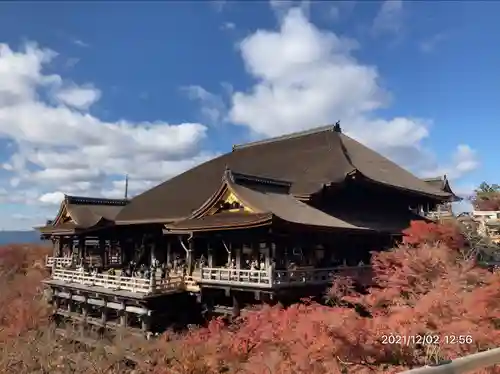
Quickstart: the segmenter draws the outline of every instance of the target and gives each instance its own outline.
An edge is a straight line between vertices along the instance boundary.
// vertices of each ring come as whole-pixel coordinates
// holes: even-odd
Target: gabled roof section
[[[389,215],[374,213],[370,216],[365,212],[356,215],[349,212],[324,212],[298,200],[288,192],[289,183],[283,181],[266,179],[256,176],[247,175],[226,170],[222,179],[222,185],[191,217],[164,225],[169,232],[183,232],[206,231],[251,228],[271,224],[275,222],[284,222],[299,225],[332,229],[366,231],[376,231],[397,233],[409,226],[409,221],[419,217],[400,214]],[[213,209],[228,192],[235,195],[238,201],[250,208],[250,212],[241,210],[234,213],[227,211],[220,212]]]
[[[463,200],[463,199],[456,195],[452,190],[448,179],[446,175],[442,176],[423,179],[426,183],[435,188],[439,190],[451,194],[450,199],[453,201],[459,201]]]
[[[334,126],[327,126],[311,130],[246,144],[234,146],[232,151],[189,170],[135,197],[131,202],[117,217],[117,223],[169,222],[190,217],[220,186],[220,177],[227,167],[242,174],[256,176],[263,179],[288,181],[290,185],[290,193],[295,196],[310,196],[321,190],[324,186],[344,183],[348,175],[358,173],[370,181],[416,194],[439,200],[447,200],[449,193],[434,188],[389,160],[342,133],[338,123]]]
[[[129,201],[122,199],[109,199],[66,195],[62,201],[55,219],[45,226],[36,228],[43,232],[66,230],[88,229],[99,225],[113,222],[118,214]]]

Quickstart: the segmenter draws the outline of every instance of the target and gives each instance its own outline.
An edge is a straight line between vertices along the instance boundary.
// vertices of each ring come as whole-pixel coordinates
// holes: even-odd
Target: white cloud
[[[225,22],[221,27],[222,30],[234,30],[236,26],[235,23],[231,22]]]
[[[101,95],[101,91],[90,85],[86,86],[79,86],[72,84],[72,85],[57,90],[55,97],[59,103],[64,104],[77,109],[82,109],[86,110],[94,103],[100,99]]]
[[[227,0],[211,0],[210,3],[215,10],[215,11],[219,13],[223,11],[226,7],[228,4],[227,5]]]
[[[249,92],[234,92],[228,118],[237,125],[245,126],[257,136],[274,136],[327,124],[340,120],[344,132],[414,171],[439,170],[432,152],[425,148],[425,141],[429,135],[430,119],[399,117],[388,119],[376,118],[375,111],[389,105],[390,94],[380,87],[378,69],[374,66],[364,65],[355,59],[352,52],[359,46],[352,39],[342,38],[331,32],[320,30],[310,23],[299,8],[293,8],[283,17],[278,31],[259,30],[241,41],[239,46],[247,71],[258,81]],[[466,161],[473,153],[460,146],[456,158],[449,163],[448,174],[464,175],[478,164]]]
[[[357,2],[353,0],[341,0],[333,2],[324,2],[326,3],[318,2],[314,5],[329,5],[324,13],[327,18],[333,21],[338,21],[342,19],[344,20],[348,18],[352,12]]]
[[[90,44],[89,44],[85,42],[80,39],[73,39],[73,43],[78,46],[81,47],[86,48],[90,47]]]
[[[391,33],[396,34],[400,32],[402,27],[403,5],[403,0],[385,0],[382,4],[376,16],[373,21],[372,30],[375,35],[379,35],[385,33]]]
[[[447,40],[449,36],[447,33],[442,32],[436,34],[429,38],[419,43],[419,48],[422,52],[427,53],[434,51],[437,46]]]
[[[469,146],[464,144],[459,144],[453,156],[453,165],[450,169],[450,171],[448,174],[450,178],[458,178],[478,168],[479,164],[478,156],[476,151]]]
[[[166,179],[210,158],[213,154],[200,151],[200,143],[206,136],[206,126],[199,123],[170,124],[163,121],[145,122],[134,122],[123,120],[114,122],[104,121],[86,111],[88,107],[99,99],[100,91],[92,85],[78,85],[57,74],[46,74],[45,69],[58,54],[52,51],[40,48],[35,44],[29,44],[19,51],[15,51],[5,44],[0,44],[0,139],[6,139],[14,145],[6,149],[7,160],[0,166],[7,178],[0,182],[0,188],[7,189],[8,193],[0,197],[3,202],[32,205],[34,210],[38,204],[46,204],[60,200],[62,193],[102,196],[116,188],[114,181],[128,173],[131,179],[130,196],[153,184]],[[0,227],[6,226],[0,220]]]
[[[304,14],[309,15],[310,10],[311,6],[311,0],[269,0],[269,4],[271,8],[275,14],[279,19],[283,18],[288,12],[291,8],[297,7],[301,9]]]
[[[39,197],[39,201],[44,204],[56,205],[60,205],[64,198],[64,193],[59,191],[55,192],[46,193]]]
[[[196,85],[192,85],[181,88],[188,96],[192,100],[197,100],[200,104],[201,112],[203,119],[214,125],[218,124],[224,121],[225,114],[227,110],[226,106],[223,100],[218,96],[213,94],[202,87]],[[223,89],[228,90],[229,88],[223,84]]]

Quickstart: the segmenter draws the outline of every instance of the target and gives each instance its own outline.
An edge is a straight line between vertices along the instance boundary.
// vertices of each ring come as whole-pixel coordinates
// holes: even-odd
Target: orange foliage
[[[44,247],[21,245],[0,247],[0,337],[0,344],[27,331],[38,328],[46,322],[47,308],[42,299],[42,286],[41,282],[47,275],[44,268],[43,259],[48,252],[48,248]]]
[[[434,244],[439,242],[444,244],[450,248],[458,250],[464,247],[465,243],[464,237],[457,224],[447,223],[440,224],[434,223],[430,223],[423,221],[412,221],[409,228],[403,230],[403,243],[411,245],[430,244]]]
[[[445,358],[453,358],[500,345],[500,274],[477,268],[473,262],[464,261],[456,247],[459,243],[447,228],[414,224],[406,233],[405,243],[391,251],[374,254],[372,260],[374,284],[366,293],[359,293],[348,278],[337,277],[327,295],[334,301],[334,306],[326,306],[306,300],[287,308],[265,306],[254,310],[228,325],[221,319],[214,319],[205,328],[194,328],[183,334],[167,333],[155,340],[134,345],[134,352],[139,358],[134,373],[175,374],[197,374],[236,373],[259,374],[269,373],[284,374],[396,373]],[[46,317],[39,303],[40,293],[39,281],[45,274],[43,269],[31,266],[44,256],[41,249],[18,249],[0,250],[0,281],[10,285],[0,292],[0,346],[8,339],[16,345],[15,352],[27,350],[24,336],[34,330],[43,331]],[[116,366],[121,357],[95,356],[87,352],[74,368],[66,362],[67,372],[80,373],[91,372],[124,373],[126,368]],[[401,336],[430,335],[440,339],[439,344],[421,345],[413,343],[397,344],[385,338],[390,335]],[[51,347],[44,361],[39,360],[28,369],[14,371],[18,373],[49,372],[51,359],[58,351]],[[64,346],[65,353],[56,355],[65,359],[73,354],[70,347]],[[0,372],[9,372],[1,366],[6,354],[0,351]],[[490,368],[480,372],[500,374],[500,369]],[[470,337],[465,344],[458,344],[459,336]],[[360,316],[358,310],[364,310],[370,317]],[[41,355],[42,345],[31,356]]]

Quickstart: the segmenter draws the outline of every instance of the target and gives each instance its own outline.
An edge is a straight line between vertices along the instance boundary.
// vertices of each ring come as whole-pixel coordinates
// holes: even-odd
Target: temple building
[[[56,314],[64,319],[107,328],[115,326],[140,327],[146,333],[164,328],[168,321],[181,319],[179,308],[183,307],[208,313],[226,310],[236,316],[248,305],[259,303],[291,302],[301,297],[321,295],[336,274],[349,275],[360,281],[369,277],[370,252],[391,248],[412,220],[428,220],[421,212],[424,206],[428,213],[453,200],[455,196],[446,180],[445,187],[418,178],[399,166],[344,134],[338,124],[232,147],[232,151],[193,168],[135,197],[129,201],[66,197],[55,220],[39,230],[55,243],[54,256],[46,259],[52,276],[44,282],[51,291]]]
[[[452,206],[453,203],[463,200],[453,192],[450,186],[449,180],[445,174],[444,176],[424,179],[424,181],[435,188],[450,194],[450,198],[442,203],[437,205],[432,206],[421,206],[420,208],[422,213],[428,218],[435,220],[440,220],[452,218],[454,217]]]

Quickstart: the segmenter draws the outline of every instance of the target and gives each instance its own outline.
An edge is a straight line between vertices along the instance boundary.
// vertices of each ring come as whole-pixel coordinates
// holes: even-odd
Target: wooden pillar
[[[241,261],[242,247],[239,247],[235,249],[235,255],[236,269],[241,269]]]
[[[253,240],[251,243],[251,256],[252,260],[256,258],[258,262],[258,258],[260,253],[260,240],[254,239]]]
[[[85,296],[84,302],[82,304],[82,321],[80,327],[80,332],[83,336],[87,322],[88,313],[89,309],[89,305],[87,301],[87,297]]]
[[[101,309],[101,323],[103,328],[107,327],[106,326],[108,314],[107,304],[107,300],[105,299],[103,299],[103,305]]]
[[[193,258],[194,242],[193,238],[190,239],[188,243],[188,249],[186,263],[187,261],[187,275],[192,275],[193,265]]]
[[[119,237],[116,244],[119,250],[120,260],[120,265],[123,266],[127,263],[128,259],[128,258],[125,247],[125,241],[122,239],[124,238]]]
[[[60,307],[61,299],[55,294],[55,290],[53,290],[54,296],[53,301],[53,305],[54,311],[52,315],[53,316],[56,327],[58,326],[60,320],[57,314],[57,310],[58,311]]]
[[[122,302],[121,304],[120,317],[120,326],[124,328],[126,328],[128,324],[128,312],[126,312],[126,306],[125,302]]]
[[[147,314],[141,316],[141,329],[144,334],[147,337],[145,338],[149,338],[151,334],[151,316]]]
[[[70,290],[68,290],[67,308],[67,312],[72,313],[73,311],[73,306],[72,291]]]
[[[53,244],[53,257],[60,257],[59,254],[59,241],[55,239],[54,238],[52,242]]]
[[[232,297],[233,301],[232,316],[234,318],[241,316],[240,315],[240,308],[238,300],[235,294],[234,293]]]
[[[167,240],[167,248],[166,259],[166,263],[170,265],[172,260],[171,257],[172,256],[171,251],[172,244],[171,241],[171,237],[168,237]]]
[[[207,263],[208,267],[213,267],[213,250],[211,246],[209,240],[207,243]]]
[[[57,257],[62,257],[63,253],[63,251],[65,243],[65,238],[61,236],[59,236],[58,241],[58,253]],[[73,255],[72,253],[69,255]]]
[[[60,306],[61,300],[59,296],[55,295],[55,291],[53,291],[54,294],[53,303],[54,310],[55,308],[56,310],[60,308]]]
[[[156,240],[154,240],[152,244],[150,246],[150,265],[153,266],[156,264]]]
[[[57,240],[57,248],[56,257],[62,257],[62,252],[63,246],[62,237],[59,237]]]
[[[107,264],[106,263],[105,244],[105,240],[100,237],[99,238],[99,255],[101,259],[101,262],[104,268]]]
[[[86,251],[86,241],[85,237],[80,237],[78,242],[78,246],[79,256],[80,260],[85,260],[87,256]]]
[[[270,248],[270,254],[271,260],[277,261],[276,260],[276,244],[273,239],[272,241],[269,242]]]

